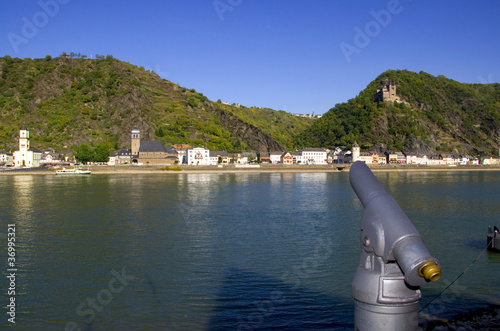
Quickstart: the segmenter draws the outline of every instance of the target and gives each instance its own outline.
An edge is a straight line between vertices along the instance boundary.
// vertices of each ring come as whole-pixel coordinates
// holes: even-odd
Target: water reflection
[[[30,247],[35,241],[37,224],[39,221],[39,217],[38,213],[39,207],[37,203],[37,194],[41,194],[34,189],[35,182],[33,176],[13,176],[12,185],[13,183],[13,189],[11,194],[12,202],[6,199],[2,199],[2,202],[8,205],[10,210],[7,213],[7,217],[8,223],[15,224],[17,228],[18,237],[16,240],[18,241],[17,246],[22,247]],[[22,266],[27,268],[31,265],[30,260],[26,265]]]
[[[27,221],[32,220],[33,214],[35,210],[34,201],[34,196],[33,185],[34,185],[33,176],[14,176],[13,181],[14,188],[13,201],[14,212],[18,219],[25,220]]]

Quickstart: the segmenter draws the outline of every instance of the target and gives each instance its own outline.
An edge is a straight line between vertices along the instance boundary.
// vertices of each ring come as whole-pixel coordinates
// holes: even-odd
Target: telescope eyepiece
[[[429,261],[425,263],[419,268],[419,275],[424,278],[428,281],[436,281],[440,279],[441,275],[441,268],[437,265],[435,261]]]

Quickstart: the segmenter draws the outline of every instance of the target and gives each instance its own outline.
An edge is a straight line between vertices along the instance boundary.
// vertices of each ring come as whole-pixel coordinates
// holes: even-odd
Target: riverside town
[[[305,148],[296,152],[276,151],[229,153],[225,151],[213,151],[200,146],[195,147],[185,144],[178,144],[171,146],[165,146],[159,141],[147,141],[141,140],[141,131],[137,128],[132,128],[130,149],[121,149],[110,153],[105,162],[84,162],[89,164],[116,166],[121,165],[179,165],[183,164],[192,166],[227,165],[257,167],[262,164],[303,165],[329,165],[348,164],[359,160],[371,165],[383,165],[387,164],[404,165],[421,165],[444,166],[471,165],[499,165],[499,158],[488,155],[481,157],[475,157],[468,155],[458,155],[442,153],[435,155],[421,155],[399,151],[387,151],[383,153],[361,152],[360,146],[355,142],[349,151],[345,147],[321,148]],[[47,148],[43,151],[31,146],[29,132],[24,125],[19,132],[19,147],[17,151],[9,152],[0,149],[0,168],[32,168],[69,165],[79,161],[77,156],[71,153],[60,153],[51,148]]]

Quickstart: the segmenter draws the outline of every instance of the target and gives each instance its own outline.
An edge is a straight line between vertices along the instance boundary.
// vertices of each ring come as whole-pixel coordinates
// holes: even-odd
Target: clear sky
[[[500,82],[500,0],[467,1],[393,0],[374,1],[336,0],[132,0],[1,0],[0,5],[0,56],[40,58],[46,55],[59,56],[63,51],[79,53],[95,58],[95,54],[109,55],[156,72],[162,77],[186,87],[195,89],[214,101],[218,99],[247,106],[269,107],[294,113],[323,114],[336,104],[354,97],[380,74],[388,69],[406,69],[417,72],[422,71],[467,83]]]

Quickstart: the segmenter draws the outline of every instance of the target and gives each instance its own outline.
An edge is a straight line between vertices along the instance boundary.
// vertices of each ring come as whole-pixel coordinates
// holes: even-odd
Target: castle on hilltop
[[[378,102],[384,102],[388,101],[392,102],[396,101],[401,102],[401,98],[397,95],[396,90],[396,84],[393,82],[386,82],[381,84],[381,88],[379,89],[375,95],[375,101]]]

